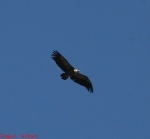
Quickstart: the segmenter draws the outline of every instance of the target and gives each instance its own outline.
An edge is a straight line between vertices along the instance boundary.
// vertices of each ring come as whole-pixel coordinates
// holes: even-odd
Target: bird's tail
[[[62,79],[65,80],[69,77],[67,73],[62,73],[61,76]]]

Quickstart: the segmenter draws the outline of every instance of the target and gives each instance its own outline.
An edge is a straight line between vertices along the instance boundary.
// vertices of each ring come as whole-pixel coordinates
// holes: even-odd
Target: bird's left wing
[[[92,94],[93,90],[93,87],[91,82],[88,77],[84,75],[79,73],[74,73],[76,74],[73,74],[70,78],[75,82],[87,88],[87,90],[91,92]]]

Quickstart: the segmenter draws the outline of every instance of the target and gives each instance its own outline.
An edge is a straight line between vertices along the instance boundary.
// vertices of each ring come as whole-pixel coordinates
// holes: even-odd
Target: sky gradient
[[[17,0],[9,1],[1,0],[0,3],[0,112],[0,134],[17,134],[17,139],[22,134],[37,134],[39,139],[150,139],[150,0],[113,0],[68,0],[64,1],[60,0],[46,0],[42,1],[38,0],[32,0],[21,1]],[[61,80],[60,75],[62,71],[51,58],[52,50],[57,50],[75,67],[81,71],[81,73],[87,75],[93,83],[94,93],[90,93],[83,87],[73,82],[69,79],[65,81]]]

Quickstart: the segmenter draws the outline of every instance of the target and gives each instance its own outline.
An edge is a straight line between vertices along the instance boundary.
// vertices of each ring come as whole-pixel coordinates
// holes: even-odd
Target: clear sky
[[[17,134],[17,139],[22,134],[37,134],[39,139],[150,139],[150,0],[52,0],[1,0],[0,3],[0,113],[0,134]],[[94,87],[94,94],[90,93],[83,87],[73,82],[69,79],[65,81],[60,79],[61,70],[50,57],[53,50],[57,50],[75,67],[90,78]]]

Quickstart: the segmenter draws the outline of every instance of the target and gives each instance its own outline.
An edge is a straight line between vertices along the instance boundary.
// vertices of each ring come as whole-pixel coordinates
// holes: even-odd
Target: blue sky
[[[16,0],[10,1],[1,0],[0,3],[0,112],[0,134],[17,134],[17,139],[22,134],[38,134],[40,139],[121,139],[150,139],[150,14],[150,0],[113,0],[68,0],[64,1],[60,0],[46,0],[42,1],[38,0],[32,0],[20,1]],[[81,70],[81,72],[89,77],[93,84],[94,88],[94,94],[90,93],[83,87],[74,83],[70,80],[64,81],[60,79],[61,71],[50,57],[53,50],[58,50],[75,67]]]

